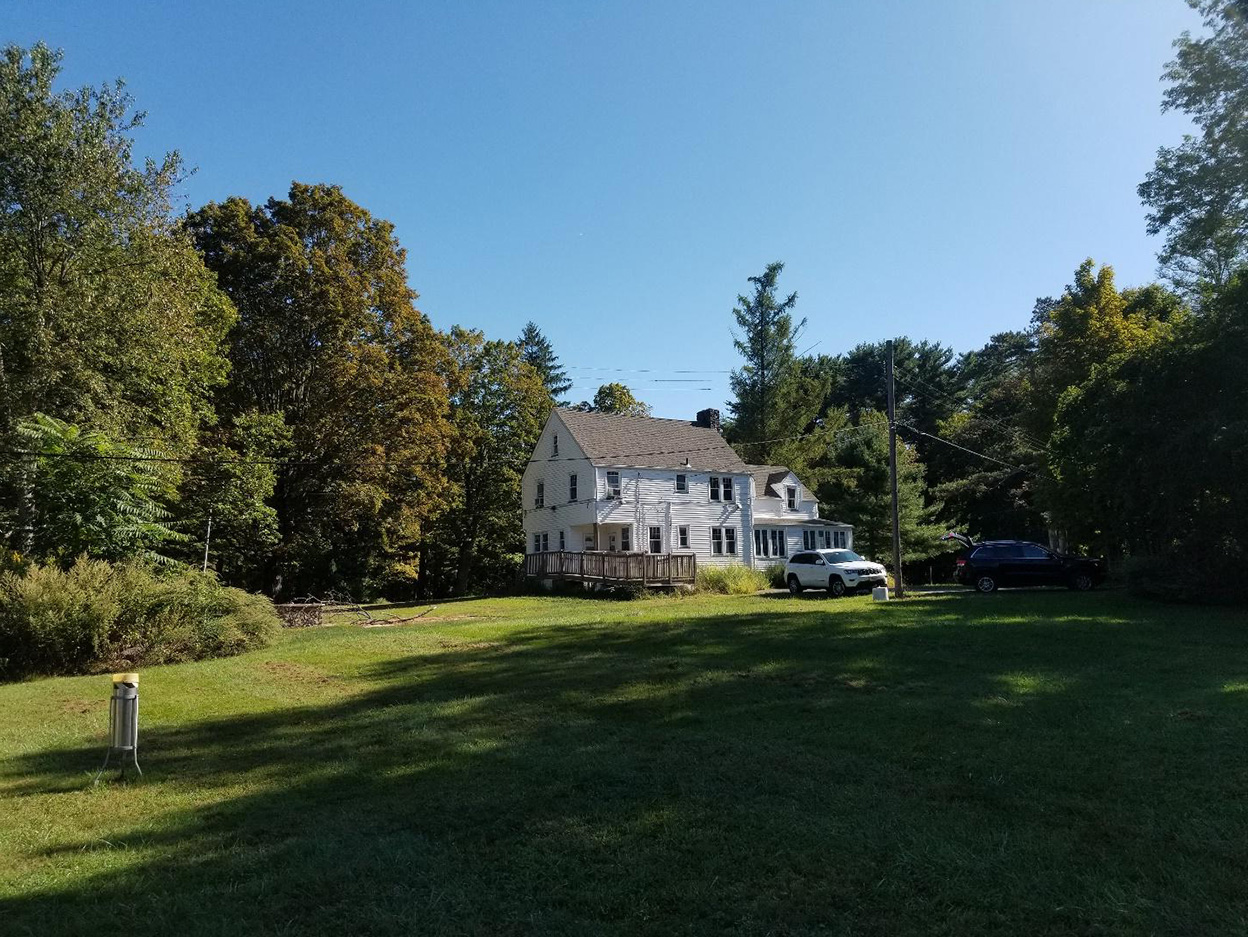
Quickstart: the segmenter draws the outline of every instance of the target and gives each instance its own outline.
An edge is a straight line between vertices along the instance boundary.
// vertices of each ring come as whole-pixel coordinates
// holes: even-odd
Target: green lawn
[[[0,687],[0,934],[85,934],[132,922],[138,934],[888,934],[1242,934],[1248,931],[1248,613],[1150,605],[1113,592],[928,596],[879,606],[865,598],[707,597],[628,602],[527,598],[445,603],[420,623],[390,628],[333,627],[286,633],[275,647],[234,659],[149,669],[142,674],[141,782],[88,785],[103,752],[107,677],[63,678]]]

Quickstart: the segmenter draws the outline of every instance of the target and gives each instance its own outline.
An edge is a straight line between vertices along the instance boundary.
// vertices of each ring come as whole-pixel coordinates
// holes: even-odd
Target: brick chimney
[[[696,416],[695,426],[712,428],[718,432],[722,432],[720,417],[720,413],[717,409],[709,408],[698,412]]]

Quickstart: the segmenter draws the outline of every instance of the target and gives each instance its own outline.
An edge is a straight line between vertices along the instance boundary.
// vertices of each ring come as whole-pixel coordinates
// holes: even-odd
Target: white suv
[[[798,552],[786,561],[785,576],[790,594],[800,594],[804,588],[826,588],[830,596],[840,597],[850,591],[886,584],[886,574],[883,566],[866,560],[851,550],[820,550]]]

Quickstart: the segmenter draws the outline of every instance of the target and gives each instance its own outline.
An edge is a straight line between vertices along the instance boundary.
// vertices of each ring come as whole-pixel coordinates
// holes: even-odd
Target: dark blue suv
[[[1064,555],[1035,543],[1022,541],[988,541],[970,546],[965,554],[956,558],[956,578],[961,584],[970,586],[983,593],[990,593],[1003,586],[1063,586],[1080,591],[1089,591],[1105,579],[1104,565],[1101,560]]]

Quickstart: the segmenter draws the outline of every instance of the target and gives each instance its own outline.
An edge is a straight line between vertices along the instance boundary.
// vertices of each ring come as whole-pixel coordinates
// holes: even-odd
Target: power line
[[[960,408],[964,408],[968,402],[933,386],[913,375],[908,375],[904,372],[898,372],[895,376],[913,390],[914,386],[911,381],[955,404]],[[1012,431],[1036,448],[1047,453],[1048,449],[1043,443],[1019,427],[1004,422],[993,418],[982,413],[974,413],[974,418],[984,420],[1000,428]]]
[[[942,443],[948,446],[989,461],[994,462],[1027,474],[1035,475],[1038,474],[1029,469],[997,458],[961,445],[948,440],[920,430],[907,424],[898,421],[896,425],[916,434]]]

